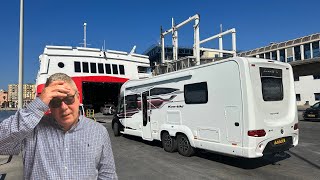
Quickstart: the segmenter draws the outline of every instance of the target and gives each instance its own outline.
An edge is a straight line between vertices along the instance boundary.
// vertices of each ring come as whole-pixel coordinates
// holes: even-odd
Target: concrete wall
[[[305,101],[309,101],[309,104],[312,105],[316,102],[315,99],[314,93],[320,93],[320,79],[314,79],[312,75],[310,76],[301,76],[299,77],[299,81],[295,81],[295,90],[296,94],[300,94],[301,100],[302,101],[297,101],[297,105],[303,105],[307,102]]]

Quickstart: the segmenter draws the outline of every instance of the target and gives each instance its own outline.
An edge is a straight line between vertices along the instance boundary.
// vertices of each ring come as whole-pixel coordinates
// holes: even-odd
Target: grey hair
[[[56,74],[52,74],[47,80],[45,84],[45,87],[49,86],[49,84],[50,84],[54,81],[63,81],[69,84],[76,92],[78,91],[75,83],[72,79],[71,77],[66,74],[62,73],[54,73]]]

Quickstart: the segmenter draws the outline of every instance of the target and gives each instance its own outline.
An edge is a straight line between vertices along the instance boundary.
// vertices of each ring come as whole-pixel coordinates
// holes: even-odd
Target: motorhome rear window
[[[207,83],[205,82],[199,82],[201,83],[197,83],[184,85],[184,93],[185,103],[188,104],[204,104],[208,102],[208,96]]]
[[[262,93],[264,101],[279,101],[283,100],[283,91],[282,74],[282,70],[280,69],[268,68],[264,68],[260,67],[260,73],[262,88]]]

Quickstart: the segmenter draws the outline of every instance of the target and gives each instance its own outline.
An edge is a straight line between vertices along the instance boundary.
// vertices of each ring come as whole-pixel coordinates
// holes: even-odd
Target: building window
[[[279,49],[279,53],[280,55],[279,59],[281,62],[285,62],[285,49],[281,49],[280,51]]]
[[[287,62],[292,62],[293,60],[293,51],[291,47],[289,48],[287,48]]]
[[[74,65],[75,70],[73,71],[77,72],[81,72],[81,67],[80,62],[75,61],[74,64]]]
[[[83,72],[85,73],[89,73],[89,67],[88,62],[82,62]]]
[[[268,53],[265,53],[265,59],[270,59],[270,52],[266,52]]]
[[[125,75],[125,70],[123,65],[119,65],[119,70],[121,75]]]
[[[105,64],[106,74],[111,74],[111,68],[110,64]]]
[[[102,63],[98,63],[98,71],[100,74],[104,74],[104,68]]]
[[[113,75],[114,74],[118,74],[118,66],[114,64],[112,64]]]
[[[296,101],[301,101],[301,99],[300,94],[296,94]]]
[[[259,57],[260,58],[264,59],[264,54],[260,54]]]
[[[318,57],[320,57],[319,42],[318,40],[317,42],[313,42],[312,45],[313,54],[313,58]]]
[[[208,102],[208,96],[207,83],[205,82],[200,82],[202,83],[197,83],[184,85],[184,93],[185,103],[188,104],[204,104]]]
[[[301,55],[300,44],[299,46],[295,46],[294,49],[295,60],[301,60]]]
[[[314,93],[315,99],[316,101],[320,101],[320,93]]]
[[[272,51],[271,54],[272,57],[270,58],[273,60],[277,60],[277,52],[276,51]]]
[[[97,73],[96,64],[97,63],[90,63],[90,67],[91,73]]]
[[[311,54],[310,43],[306,44],[304,44],[304,59],[310,59],[311,58]]]
[[[314,74],[313,77],[315,79],[320,79],[320,74]]]

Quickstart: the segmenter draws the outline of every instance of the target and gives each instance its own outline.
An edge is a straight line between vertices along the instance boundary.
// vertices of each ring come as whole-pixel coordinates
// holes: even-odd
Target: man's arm
[[[33,130],[40,121],[46,110],[48,110],[48,106],[44,103],[38,98],[37,98],[28,104],[26,108],[20,109],[13,115],[6,119],[0,123],[0,154],[4,154],[8,155],[19,154],[21,148],[21,144],[24,138],[28,135],[33,132]]]
[[[23,109],[19,109],[14,115],[5,120],[0,123],[0,154],[18,154],[21,149],[21,144],[24,138],[31,133],[32,133],[37,124],[39,123],[45,112],[49,109],[48,105],[51,100],[56,97],[66,97],[70,90],[69,88],[65,87],[65,81],[55,81],[51,83],[51,84],[44,88],[40,96],[27,105],[27,107]]]
[[[110,179],[114,179],[117,180],[118,178],[116,172],[116,170],[114,160],[110,139],[107,131],[105,130],[103,135],[102,135],[104,143],[103,144],[102,153],[98,167],[98,180]]]

